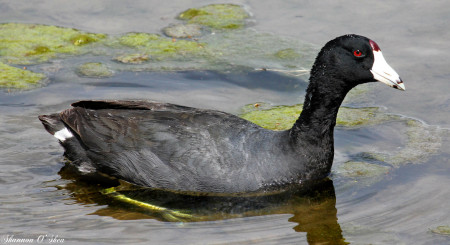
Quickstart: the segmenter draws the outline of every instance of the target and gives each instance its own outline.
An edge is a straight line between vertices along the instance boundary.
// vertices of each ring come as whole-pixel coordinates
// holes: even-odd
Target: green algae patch
[[[115,61],[126,64],[141,64],[148,61],[149,60],[149,56],[145,54],[124,54],[126,55],[121,55],[117,57],[114,58]]]
[[[89,62],[83,64],[78,67],[77,71],[81,76],[98,78],[109,77],[113,76],[113,71],[108,68],[105,64],[96,62]]]
[[[14,67],[1,63],[0,64],[0,88],[6,89],[21,90],[25,90],[35,88],[43,85],[43,82],[45,78],[45,75]]]
[[[258,125],[264,128],[274,130],[283,130],[290,129],[293,125],[300,114],[302,110],[301,105],[287,106],[278,106],[270,107],[266,104],[262,103],[257,103],[252,105],[248,105],[242,109],[245,111],[241,116],[241,117]]]
[[[336,121],[337,125],[350,127],[361,126],[374,125],[379,124],[383,122],[395,120],[399,119],[400,117],[396,115],[387,114],[380,111],[380,108],[376,107],[351,108],[351,107],[341,107],[339,110]]]
[[[65,28],[53,26],[30,24],[9,23],[5,24],[0,24],[0,51],[1,61],[5,63],[20,64],[31,64],[44,62],[56,57],[60,54],[77,54],[81,52],[80,46],[84,46],[91,43],[97,42],[107,36],[103,34],[95,34],[82,32],[71,28]]]
[[[151,46],[151,42],[152,44],[155,41],[159,41],[162,39],[159,35],[155,34],[143,33],[129,33],[124,35],[119,38],[119,43],[126,46],[131,47],[141,47],[139,46],[146,47]]]
[[[301,58],[301,54],[296,51],[295,49],[291,48],[285,48],[287,49],[283,49],[278,51],[273,55],[277,58],[285,60],[293,60]]]
[[[436,234],[450,236],[450,226],[439,226],[433,229],[431,229],[431,233],[432,232]]]
[[[283,130],[290,129],[298,118],[302,110],[302,104],[290,106],[278,106],[270,107],[261,103],[256,103],[258,104],[245,106],[242,110],[241,117],[257,124],[265,128],[273,130]],[[339,110],[336,121],[339,126],[353,127],[358,126],[363,126],[379,124],[386,121],[395,120],[398,116],[382,113],[379,108],[375,107],[357,108],[341,107]]]
[[[110,56],[117,61],[119,56],[128,56],[137,54],[149,56],[147,62],[119,62],[130,64],[138,64],[141,66],[127,66],[122,68],[126,70],[134,70],[138,71],[147,70],[208,70],[221,71],[243,69],[259,69],[263,68],[288,70],[294,72],[294,70],[303,70],[311,65],[317,52],[317,48],[307,43],[298,40],[282,38],[272,34],[262,33],[249,29],[244,29],[225,32],[218,32],[213,35],[205,35],[195,39],[179,39],[148,33],[132,33],[111,37],[105,42],[105,49],[97,48],[97,52],[103,52],[105,56]],[[277,51],[290,48],[301,55],[301,59],[281,59],[274,56]]]
[[[107,37],[103,34],[79,34],[74,36],[69,40],[71,41],[73,45],[77,46],[81,46],[96,42]]]
[[[442,135],[449,135],[449,130],[427,125],[420,121],[413,119],[385,113],[376,107],[355,108],[341,107],[337,116],[337,125],[346,128],[354,128],[378,125],[384,123],[391,122],[402,125],[401,130],[401,134],[406,136],[404,145],[400,145],[391,151],[382,151],[364,152],[352,157],[353,160],[345,163],[339,167],[338,172],[347,177],[371,177],[378,176],[387,171],[392,167],[397,167],[411,163],[421,163],[440,150],[442,145]],[[240,116],[264,128],[272,130],[286,130],[291,128],[301,113],[302,109],[302,104],[290,106],[273,106],[263,103],[256,103],[242,108]],[[389,166],[382,166],[376,163],[382,163]]]
[[[160,60],[170,58],[180,58],[188,56],[191,57],[205,54],[205,44],[194,41],[186,40],[179,40],[162,37],[156,34],[140,33],[129,33],[118,38],[118,43],[121,45],[138,50],[140,53],[150,56],[152,60]]]
[[[225,63],[227,69],[234,69],[238,67],[262,68],[284,70],[288,73],[295,70],[304,70],[311,67],[318,51],[317,47],[308,43],[293,39],[285,38],[268,33],[262,33],[252,29],[241,29],[232,31],[222,32],[218,32],[213,35],[206,35],[200,38],[201,42],[206,43],[212,57],[216,60],[222,63],[220,67],[214,69],[223,69]],[[302,56],[296,59],[282,59],[274,55],[281,50],[289,50]],[[286,53],[290,51],[282,51],[281,53]],[[232,67],[226,64],[232,64]]]
[[[392,167],[386,166],[382,166],[380,165],[357,161],[348,161],[338,167],[337,169],[337,173],[344,176],[349,177],[359,177],[357,178],[366,177],[375,177],[383,175],[388,173],[391,168]]]
[[[197,37],[202,35],[202,28],[200,25],[196,24],[179,24],[177,25],[172,25],[167,27],[163,29],[163,33],[167,36],[175,38],[188,38]]]
[[[375,160],[385,162],[397,167],[405,164],[414,163],[421,163],[425,161],[433,154],[440,150],[442,143],[442,134],[449,134],[447,130],[438,128],[438,127],[427,125],[417,120],[404,118],[403,120],[407,138],[406,144],[398,149],[394,152],[367,152],[366,155]]]
[[[214,29],[237,29],[245,27],[245,20],[251,16],[246,12],[242,6],[231,4],[213,4],[198,8],[192,8],[185,11],[179,14],[178,18],[186,21],[190,24],[198,24],[210,27]]]

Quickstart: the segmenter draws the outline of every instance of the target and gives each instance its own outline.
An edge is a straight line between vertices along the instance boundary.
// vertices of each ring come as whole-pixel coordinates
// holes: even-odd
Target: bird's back
[[[259,190],[272,176],[276,163],[269,164],[273,156],[279,156],[280,146],[275,143],[280,132],[266,130],[248,121],[227,113],[211,110],[206,110],[163,103],[135,101],[84,101],[73,104],[74,108],[63,111],[59,115],[64,123],[76,136],[68,140],[76,140],[80,145],[88,159],[90,165],[97,170],[139,185],[164,189],[207,192],[241,192]],[[76,158],[76,154],[71,153],[72,158]]]

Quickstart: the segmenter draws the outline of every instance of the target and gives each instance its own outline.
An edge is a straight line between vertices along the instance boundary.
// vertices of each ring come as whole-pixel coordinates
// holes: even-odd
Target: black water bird
[[[386,62],[378,45],[373,41],[365,37],[356,35],[344,35],[328,42],[320,51],[311,70],[310,82],[307,89],[302,113],[291,129],[284,131],[271,131],[231,114],[213,110],[200,109],[171,104],[146,101],[82,101],[72,104],[73,108],[55,114],[39,116],[47,131],[56,137],[65,149],[65,154],[73,166],[82,173],[87,174],[99,172],[137,185],[165,190],[212,193],[237,193],[262,191],[287,184],[324,178],[330,173],[334,152],[333,132],[339,107],[347,93],[356,85],[369,82],[380,81],[396,89],[405,90],[404,84],[398,75]]]

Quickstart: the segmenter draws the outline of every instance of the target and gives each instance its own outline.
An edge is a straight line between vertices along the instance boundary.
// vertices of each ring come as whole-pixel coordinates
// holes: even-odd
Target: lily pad
[[[245,27],[245,19],[249,18],[250,16],[243,8],[242,6],[231,4],[213,4],[198,8],[192,8],[185,11],[179,14],[178,18],[183,20],[187,20],[191,24],[198,24],[210,27],[216,29],[237,29]]]
[[[8,23],[6,24],[0,24],[0,53],[1,59],[4,63],[21,64],[31,64],[44,62],[61,54],[77,54],[81,52],[81,46],[98,41],[107,37],[105,34],[96,34],[88,33],[69,28],[65,28],[53,26],[30,24]]]
[[[110,77],[114,74],[106,65],[101,63],[89,62],[90,63],[85,63],[78,67],[78,73],[82,76],[91,77],[95,77],[99,78],[104,77]]]
[[[44,74],[37,73],[24,69],[14,67],[1,63],[0,64],[0,88],[9,89],[20,90],[24,90],[42,86],[44,84],[45,76]]]

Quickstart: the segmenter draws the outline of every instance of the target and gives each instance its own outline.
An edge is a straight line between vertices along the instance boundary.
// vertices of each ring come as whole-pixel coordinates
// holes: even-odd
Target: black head
[[[362,36],[352,34],[338,37],[328,42],[322,49],[317,57],[311,73],[312,77],[318,77],[323,76],[331,80],[342,81],[350,88],[362,83],[380,81],[392,87],[399,89],[404,90],[404,85],[397,73],[387,64],[378,45],[374,41]]]

